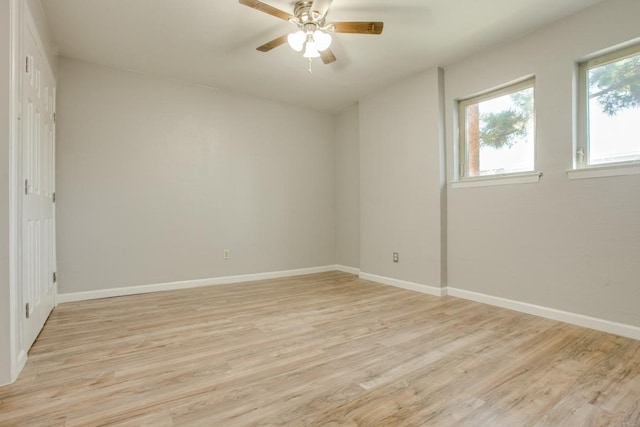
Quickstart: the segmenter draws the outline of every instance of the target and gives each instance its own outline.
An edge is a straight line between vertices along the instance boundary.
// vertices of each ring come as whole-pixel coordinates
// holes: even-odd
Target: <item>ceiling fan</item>
[[[285,34],[258,47],[258,51],[267,52],[287,42],[296,51],[304,51],[303,56],[308,59],[320,57],[324,64],[329,64],[337,60],[330,48],[331,40],[331,33],[370,34],[375,35],[381,34],[383,29],[383,22],[326,22],[327,13],[332,0],[297,1],[294,6],[293,14],[284,11],[257,0],[239,0],[239,3],[284,20],[288,21],[297,25],[299,31],[289,34]]]

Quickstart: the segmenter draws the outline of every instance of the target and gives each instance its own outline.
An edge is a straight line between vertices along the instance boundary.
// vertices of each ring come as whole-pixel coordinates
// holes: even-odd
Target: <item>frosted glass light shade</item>
[[[332,38],[330,34],[319,30],[316,30],[313,34],[313,38],[315,42],[315,48],[320,52],[325,50],[329,48],[332,42]]]
[[[302,51],[306,38],[306,34],[300,30],[296,32],[289,34],[287,38],[288,43],[292,49],[298,52]]]
[[[316,58],[320,56],[320,54],[317,48],[316,47],[316,43],[312,40],[306,42],[305,51],[302,57],[309,58]]]

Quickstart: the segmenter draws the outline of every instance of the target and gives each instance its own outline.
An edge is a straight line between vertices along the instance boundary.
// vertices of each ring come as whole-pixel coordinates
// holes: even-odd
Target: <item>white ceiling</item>
[[[385,21],[382,35],[335,34],[332,47],[338,61],[328,66],[315,59],[312,64],[313,74],[307,74],[307,61],[285,44],[267,53],[255,51],[257,46],[296,29],[295,25],[242,5],[236,0],[41,0],[59,55],[114,67],[138,71],[337,113],[360,98],[401,78],[434,66],[443,66],[502,41],[515,38],[600,1],[596,0],[334,0],[326,21]],[[264,0],[268,4],[291,13],[296,0]]]

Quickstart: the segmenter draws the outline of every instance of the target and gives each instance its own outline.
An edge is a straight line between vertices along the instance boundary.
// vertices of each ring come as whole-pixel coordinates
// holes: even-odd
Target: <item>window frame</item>
[[[588,74],[589,70],[593,68],[613,63],[631,57],[640,55],[640,43],[631,45],[608,52],[578,63],[577,130],[576,144],[573,159],[573,166],[574,170],[587,169],[594,169],[615,168],[621,166],[636,165],[640,164],[639,160],[632,160],[591,164],[590,159],[589,105],[589,97]]]
[[[540,175],[536,173],[537,156],[536,125],[535,76],[531,75],[526,77],[486,91],[474,96],[459,100],[457,109],[458,117],[458,149],[459,153],[458,160],[458,181],[489,181],[496,178],[511,177],[522,175]],[[467,141],[467,131],[466,108],[471,105],[483,102],[521,91],[530,88],[533,90],[533,120],[534,134],[533,138],[534,150],[533,168],[527,171],[511,172],[487,175],[470,176],[467,169],[469,152]]]

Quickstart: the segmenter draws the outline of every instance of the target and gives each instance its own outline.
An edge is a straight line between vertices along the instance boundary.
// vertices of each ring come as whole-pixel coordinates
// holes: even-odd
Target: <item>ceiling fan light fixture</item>
[[[292,49],[298,52],[302,51],[304,44],[306,40],[306,34],[301,30],[290,34],[287,37],[288,43]]]
[[[313,34],[313,38],[315,42],[315,46],[317,50],[321,52],[324,51],[330,47],[332,40],[332,38],[330,34],[320,30],[316,30]]]
[[[282,35],[256,48],[261,52],[267,52],[281,45],[288,43],[294,51],[303,53],[303,57],[309,59],[309,65],[312,58],[321,58],[324,64],[330,64],[336,61],[336,57],[330,48],[333,33],[368,34],[378,35],[382,33],[384,23],[380,21],[352,21],[326,22],[327,12],[333,0],[287,0],[294,2],[292,13],[281,10],[259,0],[239,0],[239,3],[288,22],[297,26],[299,30],[292,33]]]
[[[315,58],[320,57],[320,55],[319,51],[316,46],[316,44],[312,39],[308,41],[307,40],[305,47],[305,51],[303,55],[304,58]]]

